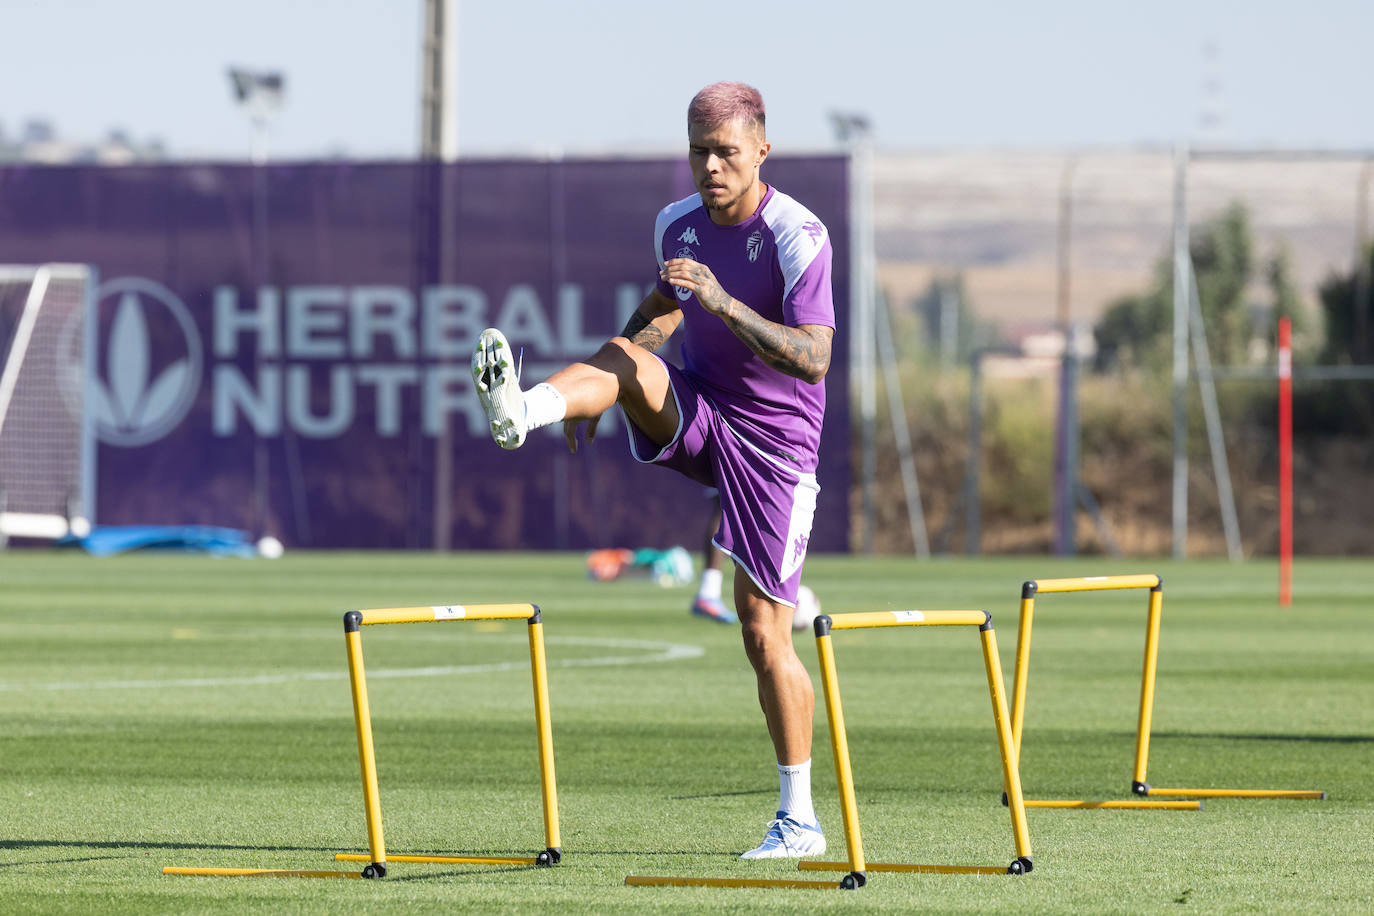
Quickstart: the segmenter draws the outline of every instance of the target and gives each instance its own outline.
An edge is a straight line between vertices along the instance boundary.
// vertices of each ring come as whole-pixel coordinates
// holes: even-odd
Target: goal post
[[[96,270],[86,264],[0,265],[0,413],[0,546],[11,537],[55,539],[70,533],[85,534],[95,514],[95,431],[90,394],[95,358]]]

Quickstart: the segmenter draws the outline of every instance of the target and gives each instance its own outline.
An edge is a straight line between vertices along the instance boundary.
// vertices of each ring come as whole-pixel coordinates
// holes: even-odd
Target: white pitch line
[[[279,685],[293,682],[346,680],[346,671],[329,672],[302,672],[246,676],[147,680],[69,681],[32,684],[0,683],[0,692],[145,689]],[[637,640],[587,637],[547,637],[545,643],[645,650],[654,654],[630,656],[610,656],[549,660],[548,668],[571,668],[663,663],[702,657],[705,653],[704,648],[696,645]],[[528,670],[529,662],[516,662],[371,670],[367,672],[368,679],[390,679],[480,674],[514,670]]]

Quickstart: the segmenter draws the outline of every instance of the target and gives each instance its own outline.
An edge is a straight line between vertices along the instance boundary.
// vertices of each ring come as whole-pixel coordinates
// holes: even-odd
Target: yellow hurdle
[[[360,633],[363,626],[431,622],[525,619],[527,623],[535,712],[541,792],[544,819],[545,849],[534,856],[393,855],[392,861],[413,863],[551,866],[561,861],[561,853],[546,664],[540,608],[531,604],[504,604],[386,608],[349,611],[344,616],[347,659],[354,707],[365,807],[369,854],[336,853],[335,860],[369,862],[362,872],[363,877],[385,877],[387,865],[378,781]]]
[[[540,608],[532,604],[467,605],[384,608],[348,611],[344,616],[345,643],[365,804],[365,816],[369,850],[367,854],[336,853],[335,860],[368,863],[360,872],[322,871],[290,869],[165,867],[162,874],[186,876],[345,878],[383,878],[388,871],[371,720],[361,642],[362,626],[472,620],[526,620],[527,625],[534,699],[546,849],[532,856],[393,855],[392,862],[522,866],[551,866],[561,861],[561,853],[546,661]]]
[[[1162,608],[1162,580],[1155,574],[1128,575],[1028,580],[1023,582],[1012,694],[1012,738],[1018,761],[1021,749],[1035,598],[1036,594],[1136,589],[1148,589],[1147,621],[1137,722],[1137,736],[1131,789],[1136,796],[1172,796],[1176,798],[1279,798],[1312,799],[1325,798],[1325,792],[1315,790],[1218,789],[1152,789],[1146,780],[1152,722]],[[1129,802],[1090,802],[1078,800],[1026,800],[1028,807],[1111,809],[1148,808],[1174,810],[1199,810],[1202,802],[1183,802],[1143,798]]]
[[[853,890],[867,884],[867,871],[935,873],[940,874],[1021,874],[1032,870],[1032,856],[1011,736],[1001,670],[990,615],[980,610],[907,610],[817,616],[814,626],[845,833],[847,858],[844,862],[800,861],[800,870],[846,871],[839,882],[743,878],[626,876],[626,885],[643,886],[768,887]],[[867,863],[864,854],[830,631],[891,626],[977,626],[979,631],[1012,822],[1016,858],[1008,867]]]
[[[816,619],[815,630],[845,828],[848,858],[845,862],[802,861],[800,868],[810,870],[845,870],[861,879],[866,870],[929,873],[1021,874],[1032,870],[1032,854],[995,635],[990,615],[982,610],[903,610],[899,611],[821,615]],[[922,865],[865,862],[831,635],[831,631],[894,626],[973,626],[978,628],[1008,802],[1011,813],[1015,858],[1009,867]]]

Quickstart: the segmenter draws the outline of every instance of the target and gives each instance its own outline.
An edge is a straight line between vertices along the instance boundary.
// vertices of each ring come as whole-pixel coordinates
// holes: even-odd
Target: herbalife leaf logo
[[[202,366],[201,340],[188,310],[177,296],[158,283],[140,278],[119,278],[102,285],[99,292],[101,328],[108,327],[103,356],[103,373],[98,373],[89,390],[100,439],[107,443],[128,447],[144,445],[162,438],[186,416],[198,392]],[[104,321],[111,308],[113,317],[107,326]]]

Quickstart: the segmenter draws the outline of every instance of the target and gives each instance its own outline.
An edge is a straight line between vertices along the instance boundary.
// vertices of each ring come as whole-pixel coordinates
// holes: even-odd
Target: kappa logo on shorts
[[[757,230],[748,237],[746,244],[748,258],[751,263],[756,262],[763,244],[763,237],[761,231]]]
[[[805,535],[798,535],[793,544],[793,560],[799,560],[805,556],[809,538]]]
[[[700,243],[694,227],[689,227],[678,237],[678,241],[687,243],[689,245],[695,245]]]

